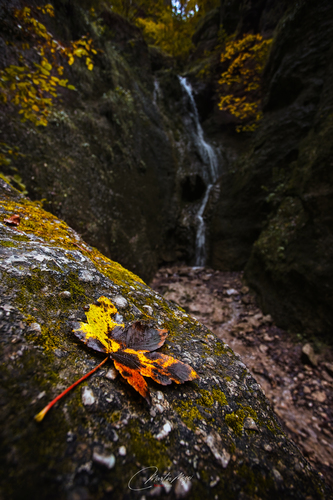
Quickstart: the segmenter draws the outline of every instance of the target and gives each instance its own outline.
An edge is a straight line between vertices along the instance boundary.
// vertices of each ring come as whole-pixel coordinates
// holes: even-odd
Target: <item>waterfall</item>
[[[189,103],[191,120],[194,126],[194,139],[205,168],[209,170],[205,172],[204,178],[208,179],[208,184],[204,195],[196,215],[196,236],[195,259],[195,266],[201,266],[205,265],[206,259],[206,226],[203,216],[209,197],[212,188],[218,176],[218,160],[216,155],[212,146],[206,142],[202,128],[199,119],[199,115],[193,95],[190,83],[183,77],[179,77],[181,85],[188,97]]]
[[[153,100],[154,105],[157,107],[158,98],[162,97],[161,96],[161,92],[158,80],[155,77],[154,83]]]

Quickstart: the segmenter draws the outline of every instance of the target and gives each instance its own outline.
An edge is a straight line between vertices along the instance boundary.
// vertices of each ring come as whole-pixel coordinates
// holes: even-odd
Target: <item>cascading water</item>
[[[203,216],[209,197],[212,188],[218,176],[218,159],[211,145],[206,142],[202,128],[199,120],[199,116],[193,95],[190,83],[183,77],[179,77],[181,85],[188,97],[189,103],[189,112],[193,126],[194,139],[200,155],[202,159],[203,164],[208,171],[206,170],[203,177],[207,180],[207,188],[196,215],[196,237],[195,260],[195,266],[203,266],[206,261],[206,226]]]

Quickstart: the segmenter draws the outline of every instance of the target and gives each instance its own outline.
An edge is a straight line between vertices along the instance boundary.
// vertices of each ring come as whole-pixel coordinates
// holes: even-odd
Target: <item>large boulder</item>
[[[175,304],[165,300],[134,275],[89,246],[66,224],[21,195],[0,179],[1,294],[0,298],[1,416],[1,471],[0,496],[7,500],[33,499],[80,500],[109,498],[128,499],[162,494],[164,498],[241,498],[320,499],[328,497],[324,484],[283,431],[261,389],[242,362],[229,347]],[[86,312],[103,295],[117,307],[116,321],[128,325],[138,321],[155,328],[168,330],[168,337],[160,351],[188,364],[197,372],[199,378],[190,382],[165,386],[148,381],[152,402],[151,406],[115,371],[111,361],[63,399],[38,424],[33,418],[47,402],[102,360],[103,356],[81,343],[73,333],[73,324],[86,321]]]

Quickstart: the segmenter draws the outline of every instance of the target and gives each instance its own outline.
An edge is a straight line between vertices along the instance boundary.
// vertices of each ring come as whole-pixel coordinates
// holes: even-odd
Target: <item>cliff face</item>
[[[221,497],[225,498],[300,499],[307,497],[317,500],[329,498],[329,492],[293,443],[286,438],[260,387],[233,351],[177,305],[166,300],[148,287],[137,277],[91,247],[66,224],[24,197],[0,178],[0,246],[1,250],[0,319],[0,374],[1,384],[0,495],[9,500],[38,499],[136,499],[143,492],[169,499]],[[99,364],[105,355],[90,349],[77,339],[73,332],[79,322],[87,322],[86,315],[102,295],[114,305],[107,319],[128,326],[138,321],[150,328],[168,330],[168,336],[158,352],[189,364],[199,377],[183,384],[160,385],[147,378],[152,401],[151,406],[116,372],[111,359],[94,375],[58,402],[40,423],[33,418],[48,402],[76,380]],[[17,227],[4,222],[14,215],[20,215],[21,221]],[[99,330],[106,325],[100,316]]]
[[[211,224],[211,265],[220,269],[241,268],[245,265],[245,275],[248,282],[257,291],[264,310],[271,313],[281,326],[316,334],[331,336],[333,318],[332,259],[332,164],[332,60],[333,6],[329,1],[318,5],[311,1],[297,2],[282,18],[274,34],[274,41],[264,75],[264,117],[245,153],[230,163],[221,178],[220,186],[221,192],[220,200]]]
[[[77,39],[88,32],[92,36],[97,53],[93,71],[89,71],[81,59],[65,69],[65,77],[77,88],[76,92],[65,89],[62,94],[62,102],[58,102],[51,113],[47,127],[35,127],[29,122],[21,123],[17,110],[8,106],[1,109],[0,126],[4,143],[10,146],[19,146],[20,155],[13,159],[11,165],[1,167],[6,175],[18,174],[32,199],[44,199],[46,208],[62,217],[84,236],[91,244],[136,272],[146,280],[152,277],[159,263],[181,259],[189,261],[193,258],[195,232],[190,207],[199,197],[188,200],[186,185],[195,185],[196,174],[201,170],[202,161],[183,120],[186,110],[186,97],[176,74],[170,66],[170,59],[148,48],[139,30],[125,19],[106,10],[97,19],[76,2],[55,1],[55,16],[47,26],[63,42]],[[9,28],[3,36],[2,66],[12,63],[10,47],[6,42],[16,42]],[[17,6],[9,3],[8,8]]]

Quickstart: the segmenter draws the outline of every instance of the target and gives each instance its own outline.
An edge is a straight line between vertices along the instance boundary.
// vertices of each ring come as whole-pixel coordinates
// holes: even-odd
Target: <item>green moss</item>
[[[281,270],[281,266],[285,261],[285,251],[287,247],[293,240],[297,231],[305,225],[307,219],[301,202],[298,198],[286,197],[281,204],[275,216],[271,219],[269,224],[265,230],[261,234],[259,238],[254,244],[254,248],[263,255],[268,265],[274,269],[277,268]]]
[[[248,406],[244,406],[240,405],[240,408],[234,412],[225,416],[225,421],[228,426],[234,431],[236,435],[240,436],[242,435],[244,420],[247,417],[251,417],[254,421],[258,422],[257,412]]]
[[[22,242],[26,242],[31,240],[27,237],[28,236],[18,234],[15,234],[11,235],[11,238],[15,241]]]
[[[131,453],[135,455],[136,460],[143,466],[156,466],[159,471],[163,471],[172,465],[172,461],[168,454],[168,446],[165,441],[159,441],[148,431],[140,429],[139,425],[136,421],[132,421],[129,429],[130,439]]]
[[[214,401],[213,397],[209,391],[205,390],[199,390],[201,397],[196,400],[197,403],[203,406],[210,407],[212,407],[214,402]]]
[[[219,389],[215,387],[212,388],[212,393],[214,400],[218,401],[221,406],[227,405],[228,403],[225,394]]]
[[[233,354],[233,352],[230,347],[227,347],[224,343],[219,340],[218,340],[215,345],[213,351],[215,356],[221,356],[227,354]]]
[[[72,272],[66,276],[66,281],[68,285],[69,290],[73,299],[76,300],[80,298],[86,298],[86,291],[85,289],[79,281],[78,279],[78,275]],[[62,302],[66,304],[68,302],[67,299],[62,299]]]
[[[111,416],[110,419],[112,423],[118,422],[121,418],[121,412],[117,410],[118,411],[114,411]]]
[[[13,243],[15,242],[9,241],[1,241],[0,245],[4,247],[15,247],[13,248],[17,247],[17,244]]]
[[[246,416],[245,412],[242,410],[237,410],[236,412],[229,414],[228,413],[225,417],[225,421],[226,423],[235,433],[236,434],[240,436],[242,435],[243,426],[243,422]]]
[[[227,400],[224,394],[221,390],[214,386],[210,391],[197,388],[198,396],[193,400],[183,401],[175,403],[175,408],[184,422],[190,429],[194,430],[196,426],[194,420],[201,420],[208,417],[211,412],[211,409],[216,401],[222,406],[227,405]]]
[[[185,402],[180,402],[175,404],[175,409],[180,416],[182,420],[190,429],[194,430],[197,426],[194,421],[197,420],[201,421],[204,418],[197,407],[194,406],[195,402],[191,401]]]
[[[11,184],[10,179],[7,177],[1,172],[0,173],[0,178],[12,187]]]

